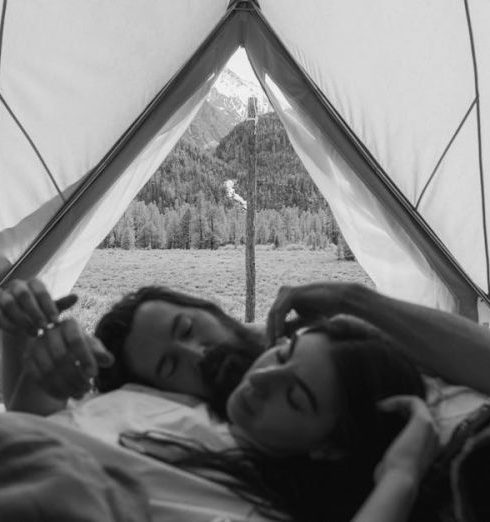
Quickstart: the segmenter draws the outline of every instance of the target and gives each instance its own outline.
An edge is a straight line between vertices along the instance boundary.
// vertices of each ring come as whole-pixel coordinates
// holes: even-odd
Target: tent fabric
[[[212,30],[225,12],[227,2],[192,0],[181,2],[146,2],[144,10],[134,2],[75,2],[69,4],[63,1],[18,3],[5,0],[1,6],[3,14],[0,62],[0,106],[3,110],[0,125],[2,136],[0,163],[2,182],[0,206],[8,216],[0,215],[0,268],[9,268],[26,248],[63,206],[70,196],[60,197],[94,168],[158,93],[182,67]],[[90,241],[72,274],[62,275],[61,271],[67,263],[73,266],[78,261],[68,258],[72,252],[59,250],[57,258],[62,258],[57,277],[52,269],[45,281],[55,294],[66,292],[74,283],[97,243]],[[93,238],[102,229],[109,231],[119,216],[92,225]],[[150,175],[145,172],[124,200],[127,206]],[[177,106],[157,125],[168,140],[169,128],[176,125],[176,120],[162,130]],[[24,227],[22,221],[30,216],[31,227]],[[68,216],[64,226],[75,226]],[[26,131],[22,133],[11,112]],[[16,212],[9,212],[9,203],[16,208]],[[180,135],[176,135],[169,143],[174,144]],[[43,265],[35,260],[39,272]],[[197,111],[200,100],[194,99]],[[160,161],[166,155],[159,153]]]
[[[128,1],[112,2],[5,0],[0,1],[0,170],[2,178],[0,197],[0,273],[9,277],[41,274],[56,295],[69,290],[94,249],[186,128],[223,65],[239,44],[244,46],[301,159],[330,204],[353,251],[382,292],[471,316],[489,298],[488,240],[490,189],[490,44],[489,38],[490,6],[486,0],[381,1],[374,4],[355,0],[302,0],[300,9],[294,0],[266,0],[229,3],[223,0],[148,1],[143,5]]]
[[[489,2],[476,1],[466,2],[401,2],[381,1],[374,5],[349,1],[308,2],[292,17],[288,15],[295,7],[293,1],[277,2],[266,0],[261,3],[262,12],[287,49],[381,166],[409,202],[438,236],[461,266],[484,293],[488,293],[486,200],[484,178],[479,162],[479,154],[488,159],[484,138],[478,141],[478,114],[482,115],[486,104],[481,86],[477,97],[474,70],[479,70],[478,85],[488,83],[488,69],[482,70],[488,61],[488,33],[484,28],[490,17]],[[403,276],[403,267],[395,279]],[[387,286],[393,288],[393,281]]]

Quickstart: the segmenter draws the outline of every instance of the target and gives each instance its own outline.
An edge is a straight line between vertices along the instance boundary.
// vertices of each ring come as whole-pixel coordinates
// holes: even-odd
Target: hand
[[[275,300],[270,309],[267,320],[267,337],[269,345],[272,345],[277,339],[285,334],[285,320],[289,312],[293,310],[303,319],[311,318],[321,315],[328,317],[341,313],[348,313],[345,302],[345,296],[349,291],[357,285],[353,283],[316,283],[295,287],[285,286],[281,287]]]
[[[40,280],[34,279],[29,281],[17,280],[11,281],[5,289],[0,289],[0,329],[12,334],[24,334],[32,336],[36,336],[39,330],[44,328],[49,324],[57,323],[60,312],[68,309],[77,301],[77,297],[72,294],[62,298],[57,301],[53,301],[45,286]]]
[[[396,396],[380,401],[379,408],[388,412],[399,412],[408,417],[406,425],[387,449],[382,459],[376,468],[374,477],[377,484],[383,476],[393,471],[401,472],[414,479],[418,483],[423,477],[438,452],[439,446],[439,440],[435,425],[427,406],[423,400],[415,396]]]
[[[43,335],[34,340],[25,355],[24,362],[25,372],[35,380],[42,389],[55,398],[64,400],[70,397],[80,398],[90,389],[91,379],[97,375],[98,366],[107,367],[113,364],[114,358],[97,338],[85,334],[74,319],[67,319],[52,328],[46,329]]]

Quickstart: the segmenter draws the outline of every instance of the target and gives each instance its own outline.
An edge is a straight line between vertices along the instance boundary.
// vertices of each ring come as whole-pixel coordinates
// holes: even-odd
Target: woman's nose
[[[279,366],[273,366],[257,369],[251,373],[248,378],[251,385],[255,389],[260,393],[265,393],[274,389],[283,384],[290,382],[292,370],[283,365]]]

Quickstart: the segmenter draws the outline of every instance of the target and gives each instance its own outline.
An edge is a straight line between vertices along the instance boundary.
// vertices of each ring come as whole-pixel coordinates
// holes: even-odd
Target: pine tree
[[[135,236],[133,228],[130,226],[126,226],[122,234],[121,245],[122,248],[126,250],[131,250],[135,248]]]

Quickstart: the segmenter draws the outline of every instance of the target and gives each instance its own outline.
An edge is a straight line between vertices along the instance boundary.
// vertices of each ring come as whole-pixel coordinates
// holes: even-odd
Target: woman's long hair
[[[99,392],[108,392],[130,382],[135,382],[141,384],[126,363],[122,353],[124,343],[130,332],[134,316],[139,306],[145,302],[154,300],[168,302],[179,306],[203,309],[212,315],[227,329],[234,334],[236,341],[232,344],[221,344],[206,352],[200,364],[203,379],[211,392],[209,403],[212,412],[226,420],[226,400],[256,358],[264,351],[264,345],[261,336],[247,328],[239,321],[228,315],[213,302],[177,292],[161,286],[147,286],[126,295],[109,310],[96,325],[95,334],[115,357],[115,363],[110,368],[100,368],[96,381]]]
[[[313,460],[308,454],[285,458],[271,457],[251,448],[212,452],[202,448],[185,448],[171,441],[168,445],[176,445],[184,449],[183,456],[172,462],[189,470],[211,475],[217,482],[225,485],[239,496],[253,503],[259,512],[269,518],[278,520],[291,519],[297,522],[338,522],[350,520],[374,487],[373,471],[387,447],[405,423],[399,416],[382,412],[377,407],[377,402],[392,395],[407,394],[425,397],[425,388],[420,375],[391,339],[369,324],[351,317],[339,316],[332,319],[322,319],[312,325],[313,330],[326,334],[332,346],[330,353],[341,387],[342,415],[333,434],[335,446],[345,456],[332,460]]]

